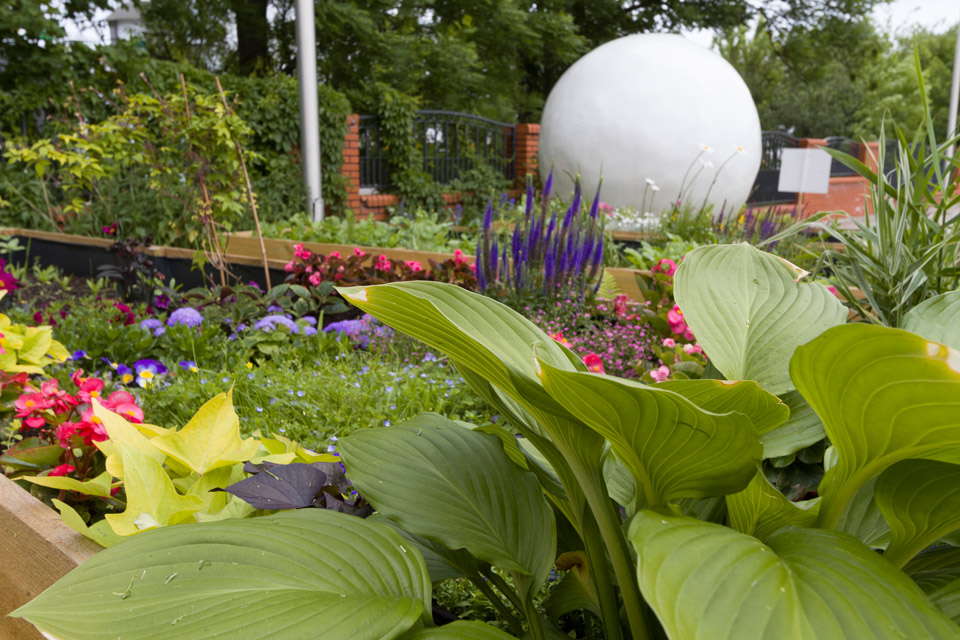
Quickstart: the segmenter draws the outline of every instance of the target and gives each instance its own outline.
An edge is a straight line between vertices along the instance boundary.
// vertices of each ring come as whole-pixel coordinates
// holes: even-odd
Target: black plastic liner
[[[19,251],[10,256],[10,261],[19,265],[28,260],[39,262],[41,266],[55,266],[68,275],[93,278],[97,277],[97,268],[102,265],[119,265],[118,256],[104,247],[28,237],[15,235],[21,246],[28,247],[27,251]],[[168,283],[173,279],[185,290],[220,282],[218,271],[209,265],[205,266],[206,278],[193,264],[191,259],[152,256],[155,270],[163,274]],[[262,265],[231,264],[230,271],[244,283],[255,282],[264,289],[266,284]],[[270,269],[271,282],[275,285],[283,282],[287,274],[279,269]]]

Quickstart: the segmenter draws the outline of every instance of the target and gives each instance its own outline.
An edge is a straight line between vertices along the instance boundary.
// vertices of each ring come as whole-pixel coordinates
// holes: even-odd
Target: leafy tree
[[[826,22],[841,24],[866,13],[880,0],[786,0],[774,4],[743,0],[355,0],[340,2],[317,0],[318,66],[323,81],[348,95],[357,110],[376,112],[381,97],[377,89],[382,83],[419,99],[422,107],[464,110],[505,120],[536,120],[549,91],[565,69],[586,52],[614,38],[634,33],[699,28],[732,29],[751,20],[760,19],[778,43],[799,28],[814,33]],[[296,68],[293,0],[154,0],[142,5],[152,53],[163,57],[188,61],[214,70],[243,73],[272,70],[292,74]],[[225,36],[234,24],[237,31],[236,47]],[[272,6],[273,22],[265,17]]]

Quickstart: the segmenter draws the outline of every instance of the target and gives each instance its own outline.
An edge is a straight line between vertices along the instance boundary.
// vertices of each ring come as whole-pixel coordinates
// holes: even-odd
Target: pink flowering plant
[[[79,368],[68,378],[63,388],[56,377],[40,381],[26,381],[14,403],[13,443],[0,458],[12,479],[20,476],[65,477],[81,482],[91,479],[104,471],[104,457],[96,445],[109,439],[99,417],[94,414],[93,404],[94,400],[132,423],[142,423],[143,412],[134,396],[125,390],[108,391],[107,383],[102,378],[85,375]],[[31,489],[48,498],[54,498],[84,507],[88,511],[110,506],[111,500],[94,505],[91,496],[75,491],[46,489],[35,485]]]
[[[639,314],[647,324],[651,337],[651,359],[637,369],[643,382],[653,383],[677,379],[696,379],[701,377],[705,371],[707,360],[680,308],[675,302],[673,296],[673,278],[679,266],[677,261],[664,258],[654,264],[649,275],[638,275],[637,280],[646,301],[640,308]]]
[[[526,307],[523,312],[537,325],[555,340],[574,351],[591,371],[624,377],[634,377],[654,358],[653,343],[657,335],[637,312],[639,307],[624,295],[619,295],[613,300],[598,300],[588,310],[577,312],[576,307],[570,300],[558,301],[555,309]],[[574,309],[573,314],[562,311]]]
[[[351,253],[345,255],[336,250],[325,255],[314,252],[298,243],[294,248],[294,257],[284,266],[287,273],[286,283],[309,288],[319,287],[324,283],[337,286],[361,286],[411,280],[430,280],[456,284],[470,290],[476,289],[477,281],[472,267],[462,251],[456,250],[454,258],[441,262],[431,260],[425,265],[418,261],[392,260],[384,254],[373,254],[355,246]]]

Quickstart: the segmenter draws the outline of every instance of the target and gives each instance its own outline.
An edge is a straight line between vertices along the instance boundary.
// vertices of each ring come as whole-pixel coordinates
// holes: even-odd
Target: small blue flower
[[[390,393],[394,391],[393,387],[388,385],[388,386],[385,387],[385,391],[388,393]]]
[[[436,356],[431,352],[428,352],[424,355],[423,360],[424,362],[435,361],[437,360]]]
[[[167,326],[172,326],[182,324],[188,327],[198,327],[203,321],[203,317],[200,312],[193,308],[189,307],[181,307],[173,312],[167,320]]]
[[[391,422],[389,420],[385,420],[383,424],[384,424],[385,427],[387,427],[391,426]]]
[[[336,447],[333,445],[329,445],[327,448],[327,452],[329,453],[333,453],[336,451]]]
[[[193,361],[186,360],[182,360],[177,364],[186,371],[197,372],[198,370],[196,363]]]
[[[72,360],[78,360],[88,358],[88,353],[83,350],[77,350],[71,355]]]
[[[249,373],[247,378],[253,380],[255,378],[255,374],[253,373]]]
[[[230,381],[230,377],[228,376],[226,376],[222,378],[222,382],[226,383]]]
[[[305,392],[301,390],[298,390],[296,393],[297,397],[299,397],[301,398],[305,396]]]
[[[205,384],[207,383],[207,379],[203,378],[201,378],[200,382],[201,384]]]
[[[258,406],[254,408],[258,413],[262,413],[263,412],[263,408]]]
[[[360,386],[361,386],[359,382],[356,382],[352,385],[356,388],[360,388]]]

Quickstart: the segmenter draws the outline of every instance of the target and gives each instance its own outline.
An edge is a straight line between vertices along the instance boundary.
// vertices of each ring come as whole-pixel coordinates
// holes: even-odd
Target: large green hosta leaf
[[[399,640],[509,640],[515,638],[494,627],[480,622],[470,621],[456,621],[438,628],[420,629],[413,630],[403,635]]]
[[[764,458],[770,458],[790,455],[823,439],[825,434],[821,420],[816,413],[797,391],[793,390],[781,395],[781,401],[789,408],[789,416],[787,420],[775,429],[761,434],[760,439],[764,447]]]
[[[679,380],[665,382],[655,385],[657,389],[664,389],[681,395],[703,409],[713,413],[726,413],[734,411],[745,415],[751,420],[757,434],[762,435],[774,430],[781,426],[790,416],[790,409],[780,398],[765,391],[756,383],[749,381],[702,380]]]
[[[874,499],[890,526],[892,535],[890,543],[883,556],[900,568],[918,553],[931,545],[943,536],[960,528],[960,465],[930,460],[906,460],[894,464],[880,475],[874,490]]]
[[[948,345],[955,349],[960,350],[960,291],[953,291],[929,299],[909,310],[904,316],[901,327],[905,330],[915,333],[927,339]]]
[[[423,560],[415,549],[390,528],[331,511],[309,509],[259,518],[177,526],[144,533],[93,557],[12,615],[26,618],[44,632],[64,640],[136,640],[147,637],[158,640],[208,640],[233,638],[336,639],[350,640],[395,638],[419,622],[430,624],[431,591]]]
[[[700,246],[689,253],[675,275],[674,294],[688,324],[716,368],[729,380],[754,380],[771,393],[779,395],[793,388],[787,364],[795,349],[830,328],[844,322],[848,310],[823,286],[816,283],[797,284],[802,273],[784,260],[745,244]]]
[[[630,527],[630,537],[637,549],[639,578],[643,594],[671,638],[686,640],[794,640],[855,639],[958,638],[960,629],[936,610],[908,577],[846,533],[811,529],[785,529],[771,536],[766,544],[726,527],[687,518],[671,517],[645,510],[637,515]]]
[[[960,352],[902,330],[863,324],[851,324],[830,329],[817,339],[799,348],[791,362],[791,373],[798,389],[821,418],[826,432],[838,455],[837,464],[825,474],[819,489],[822,499],[819,524],[829,528],[836,526],[853,497],[866,482],[900,460],[919,458],[960,464]]]
[[[531,576],[538,586],[547,576],[556,555],[556,529],[553,514],[534,475],[514,464],[504,452],[497,437],[476,432],[435,414],[422,414],[404,424],[388,428],[359,430],[340,440],[339,447],[348,475],[361,494],[380,512],[403,529],[454,550],[463,548],[480,560],[513,572]]]
[[[617,456],[630,471],[636,483],[638,498],[642,506],[662,505],[686,497],[703,498],[742,491],[753,476],[762,452],[752,421],[742,413],[715,414],[704,410],[677,393],[615,377],[559,370],[540,361],[540,377],[548,393],[575,416],[608,440]]]
[[[796,527],[807,528],[813,526],[817,518],[815,509],[804,509],[793,503],[768,482],[762,473],[758,471],[745,490],[739,493],[726,496],[728,518],[731,528],[764,541],[781,529],[787,527]]]

